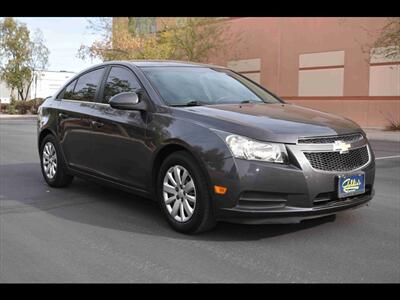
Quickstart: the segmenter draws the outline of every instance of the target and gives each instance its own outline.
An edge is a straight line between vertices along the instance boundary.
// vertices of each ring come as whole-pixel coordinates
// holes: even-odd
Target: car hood
[[[202,124],[207,127],[245,136],[259,140],[286,143],[297,143],[298,138],[303,137],[338,135],[358,132],[362,132],[361,128],[356,124],[350,120],[343,117],[291,104],[280,104],[231,104],[177,108],[175,109],[177,116],[183,117]]]

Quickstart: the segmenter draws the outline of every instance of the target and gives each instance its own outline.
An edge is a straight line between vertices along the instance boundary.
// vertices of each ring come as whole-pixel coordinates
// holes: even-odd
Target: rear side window
[[[78,80],[75,80],[72,82],[66,87],[62,96],[62,98],[67,99],[72,99],[73,95],[74,88],[77,81]]]
[[[107,79],[104,89],[103,103],[108,103],[111,97],[117,94],[124,92],[131,92],[136,90],[140,88],[140,85],[134,74],[129,70],[125,68],[119,67],[112,67]]]
[[[64,99],[78,100],[83,101],[94,102],[95,100],[96,91],[101,81],[104,71],[104,67],[84,74],[78,79],[73,92],[69,94],[70,98],[67,98],[65,94],[67,94],[67,88],[64,95]]]

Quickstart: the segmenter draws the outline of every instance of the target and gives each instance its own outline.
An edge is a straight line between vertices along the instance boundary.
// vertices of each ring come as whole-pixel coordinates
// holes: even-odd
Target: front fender
[[[188,150],[192,155],[196,157],[198,161],[202,166],[209,180],[210,186],[216,185],[220,185],[228,180],[233,180],[237,179],[237,174],[235,165],[233,161],[232,155],[228,147],[222,139],[212,130],[201,124],[185,119],[173,118],[168,115],[158,114],[154,114],[152,119],[148,126],[148,134],[147,139],[152,144],[153,150],[153,154],[152,161],[154,161],[162,149],[170,145],[178,145]]]

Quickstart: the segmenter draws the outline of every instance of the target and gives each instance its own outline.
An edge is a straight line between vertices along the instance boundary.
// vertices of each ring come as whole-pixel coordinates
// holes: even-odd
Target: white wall
[[[69,79],[76,74],[72,72],[59,72],[45,71],[35,72],[37,79],[32,84],[31,91],[30,91],[32,100],[34,97],[38,98],[44,98],[52,95]]]
[[[10,101],[10,97],[11,91],[8,87],[5,82],[1,81],[0,82],[0,99],[1,103],[9,103]]]
[[[28,97],[28,100],[36,98],[45,98],[52,95],[69,79],[76,74],[72,72],[45,71],[44,71],[35,72],[35,76],[37,76],[37,80],[34,79],[30,89],[30,93]],[[10,103],[11,90],[8,87],[4,81],[0,81],[0,97],[1,103]],[[14,91],[14,96],[17,100],[17,95]]]

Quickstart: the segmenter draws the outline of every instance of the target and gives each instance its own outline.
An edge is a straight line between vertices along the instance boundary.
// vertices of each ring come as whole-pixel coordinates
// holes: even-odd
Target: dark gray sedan
[[[294,223],[306,219],[329,215],[365,204],[372,199],[375,170],[374,155],[363,131],[357,124],[345,118],[286,103],[261,86],[234,72],[222,67],[167,61],[112,61],[95,66],[80,73],[73,78],[52,97],[48,98],[38,110],[38,144],[44,180],[52,187],[64,187],[71,183],[73,176],[80,176],[118,187],[158,201],[170,225],[176,230],[187,233],[196,233],[212,228],[218,220],[246,223]]]

